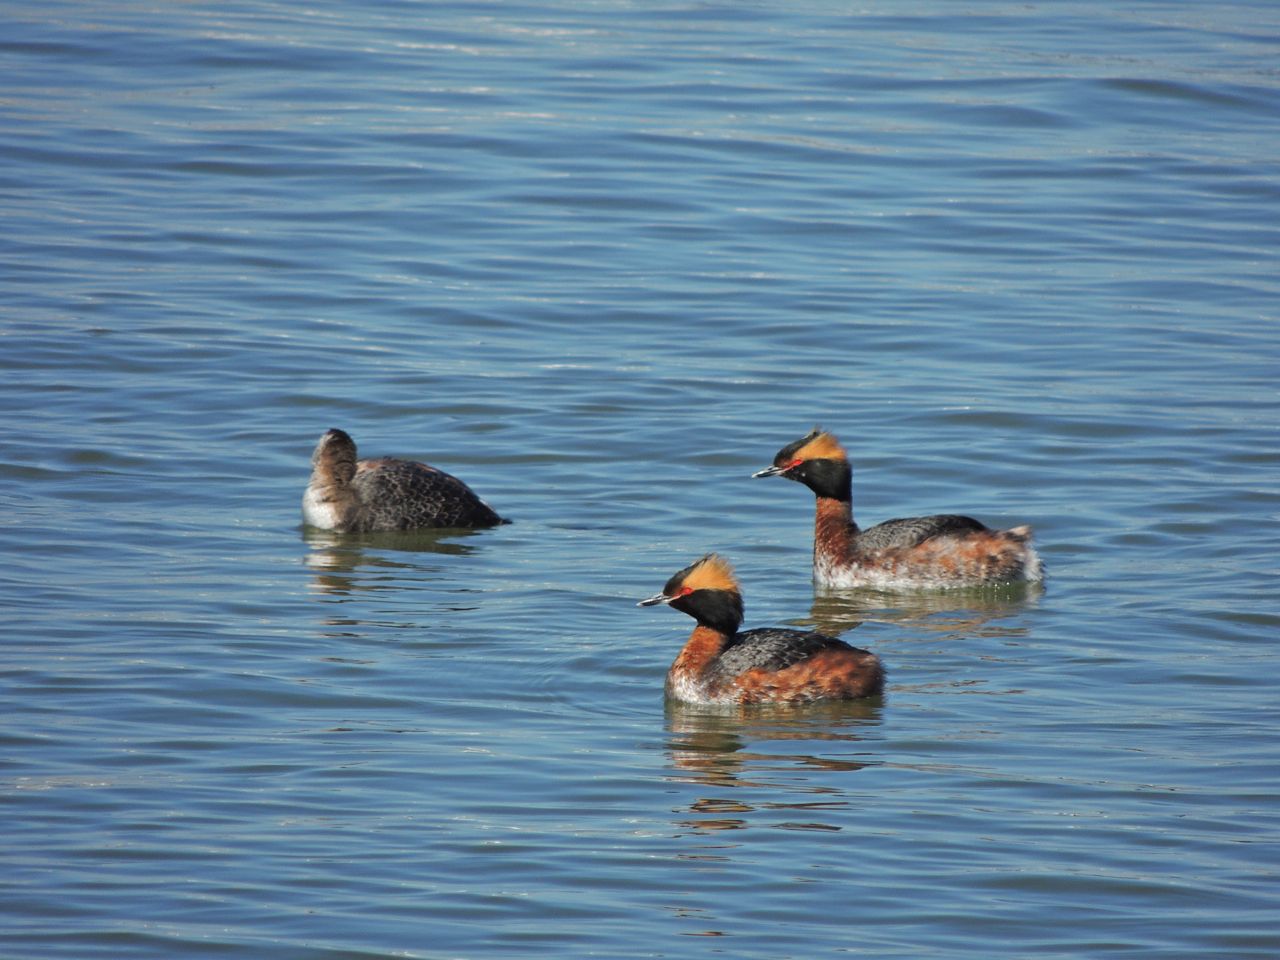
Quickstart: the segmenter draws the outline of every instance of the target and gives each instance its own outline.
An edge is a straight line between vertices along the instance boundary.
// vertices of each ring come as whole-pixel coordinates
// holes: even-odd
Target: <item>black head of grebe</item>
[[[807,485],[818,497],[851,500],[851,469],[846,452],[833,435],[816,427],[809,434],[785,446],[777,453],[771,466],[752,474],[756,478],[779,476]]]
[[[743,603],[739,586],[730,564],[717,554],[708,554],[675,574],[668,580],[661,593],[640,601],[637,606],[649,606],[664,603],[691,616],[700,624],[730,635],[736,632],[743,619]]]

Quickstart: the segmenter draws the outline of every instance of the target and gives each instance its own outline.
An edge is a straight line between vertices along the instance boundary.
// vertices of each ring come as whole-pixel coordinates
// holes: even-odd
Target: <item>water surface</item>
[[[1280,18],[1271,4],[1014,5],[609,3],[40,4],[7,11],[0,110],[0,307],[3,667],[4,951],[11,957],[489,958],[508,957],[1273,957],[1277,955],[1277,439]],[[808,577],[811,501],[800,486],[748,477],[817,421],[838,433],[854,457],[855,512],[866,523],[915,513],[966,512],[996,526],[1030,522],[1051,575],[1046,589],[938,597],[815,591]],[[736,561],[751,625],[812,624],[880,653],[891,679],[883,700],[800,709],[705,711],[662,704],[662,677],[691,624],[674,611],[633,606],[708,549]],[[300,528],[299,503],[315,441],[331,425],[351,431],[366,454],[422,458],[463,477],[513,523],[490,531],[341,537]]]

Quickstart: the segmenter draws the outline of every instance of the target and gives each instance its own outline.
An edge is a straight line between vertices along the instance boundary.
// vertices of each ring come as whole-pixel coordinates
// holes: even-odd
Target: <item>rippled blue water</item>
[[[0,766],[4,956],[54,958],[905,957],[1269,958],[1278,955],[1277,569],[1280,331],[1280,11],[1272,4],[625,3],[51,3],[6,8],[0,128],[1,601],[6,629]],[[799,486],[747,478],[816,421],[838,432],[854,456],[856,513],[865,521],[940,510],[1034,526],[1052,577],[1044,593],[905,598],[856,592],[815,595],[808,574],[811,499]],[[634,608],[673,572],[711,548],[736,560],[752,624],[813,623],[879,652],[891,672],[884,702],[726,715],[663,706],[662,675],[691,624],[673,611]],[[414,456],[458,473],[515,523],[478,534],[336,537],[301,530],[298,509],[314,441],[327,426],[346,427],[368,453]]]

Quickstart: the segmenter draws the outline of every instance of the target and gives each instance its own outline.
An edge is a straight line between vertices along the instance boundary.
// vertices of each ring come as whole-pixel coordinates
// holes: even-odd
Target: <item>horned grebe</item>
[[[851,508],[851,470],[847,455],[833,434],[816,430],[779,450],[772,466],[755,473],[754,477],[782,476],[809,486],[816,498],[813,576],[818,585],[837,587],[864,586],[902,588],[973,587],[1025,581],[1034,582],[1043,579],[1042,564],[1031,542],[1032,528],[1024,525],[1001,531],[991,529],[969,516],[938,515],[890,520],[862,531],[853,520]]]
[[[505,522],[460,479],[423,463],[389,458],[357,460],[356,444],[348,434],[337,428],[329,429],[320,439],[312,456],[313,472],[303,498],[303,515],[306,523],[319,528],[341,532],[393,531],[425,528],[488,527]]]
[[[665,603],[693,617],[698,623],[666,675],[667,696],[689,703],[735,703],[802,702],[827,699],[847,700],[878,695],[883,691],[884,672],[878,656],[821,633],[773,628],[738,631],[744,614],[739,585],[727,560],[710,553],[670,578],[661,593],[639,602],[639,607]]]

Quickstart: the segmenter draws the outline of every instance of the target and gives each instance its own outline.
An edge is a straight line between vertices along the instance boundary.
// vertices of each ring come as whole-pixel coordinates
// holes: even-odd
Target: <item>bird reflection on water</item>
[[[1014,616],[1035,608],[1044,592],[1042,584],[1029,583],[968,590],[890,592],[871,589],[817,589],[807,618],[789,621],[795,626],[811,628],[838,635],[868,622],[902,624],[931,633],[962,632],[984,636],[1021,635],[1027,629],[1021,625],[988,626],[993,621]]]
[[[476,531],[458,529],[344,534],[303,527],[302,538],[309,550],[303,562],[315,573],[314,587],[318,592],[340,594],[387,589],[386,577],[368,576],[369,570],[382,570],[392,573],[400,571],[420,571],[431,564],[428,555],[435,554],[444,557],[466,556],[475,552],[477,546],[461,541],[480,534]],[[395,554],[404,554],[404,559],[396,559]]]
[[[875,741],[866,734],[881,723],[882,704],[877,700],[819,702],[798,707],[769,705],[695,706],[669,701],[666,706],[667,750],[672,768],[668,780],[696,785],[700,795],[677,811],[676,829],[697,832],[742,829],[752,824],[753,813],[769,817],[768,827],[793,829],[841,830],[840,826],[811,819],[814,812],[847,805],[841,783],[818,773],[849,774],[881,762],[868,747]],[[761,749],[769,744],[786,745],[781,751]],[[702,793],[706,788],[716,791],[715,796]],[[778,799],[796,793],[797,799]]]

